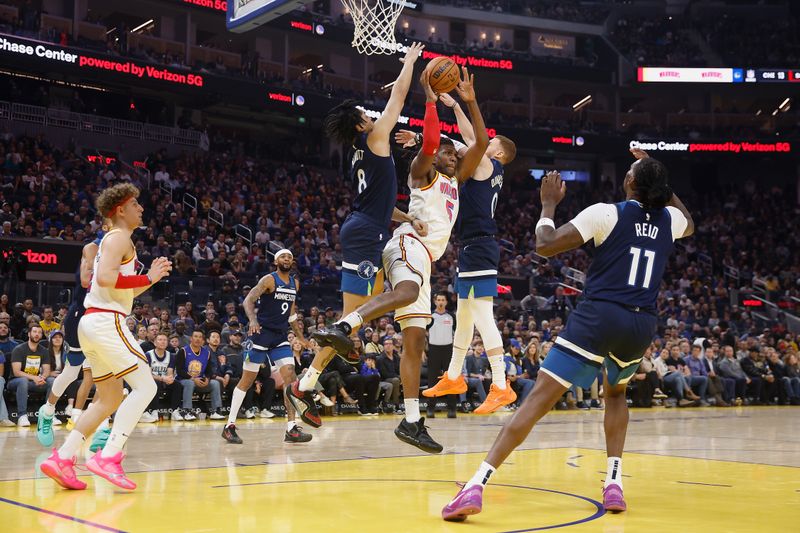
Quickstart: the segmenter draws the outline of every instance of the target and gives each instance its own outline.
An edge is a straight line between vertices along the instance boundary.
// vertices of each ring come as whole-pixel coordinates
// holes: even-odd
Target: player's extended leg
[[[372,298],[352,312],[344,316],[341,320],[328,329],[315,332],[312,336],[320,346],[331,346],[338,354],[348,353],[353,350],[354,345],[350,337],[351,332],[358,329],[362,323],[375,319],[397,309],[410,305],[416,301],[419,295],[420,286],[418,282],[405,280],[398,283],[392,291],[383,293]]]
[[[429,453],[440,453],[443,448],[440,444],[434,441],[427,432],[419,411],[419,397],[420,371],[426,339],[426,330],[422,327],[412,326],[403,328],[403,335],[404,349],[400,364],[401,381],[404,392],[405,418],[395,430],[395,435],[402,441],[417,447]]]
[[[467,392],[468,386],[461,372],[468,348],[472,340],[474,329],[474,324],[471,307],[467,299],[459,299],[456,314],[456,330],[454,334],[453,351],[447,372],[442,376],[436,384],[421,393],[426,397],[438,397],[453,394],[462,394]]]
[[[287,418],[287,429],[284,438],[284,442],[307,442],[312,440],[312,435],[303,432],[301,427],[296,422],[296,411],[288,395],[288,384],[294,383],[297,379],[294,364],[284,364],[278,368],[284,383],[284,404],[286,408]]]
[[[353,352],[354,344],[350,336],[363,322],[377,318],[389,312],[414,302],[419,294],[419,284],[409,281],[402,281],[395,286],[393,291],[380,294],[367,300],[354,311],[346,314],[342,321],[336,323],[330,328],[316,332],[312,336],[321,347],[320,353],[315,358],[315,363],[326,348],[330,348],[340,355]],[[319,427],[322,423],[312,396],[313,388],[324,366],[318,367],[312,366],[307,371],[302,380],[293,384],[289,390],[289,394],[302,420],[313,427]]]
[[[54,439],[52,427],[56,404],[58,400],[70,384],[76,380],[82,370],[80,365],[74,366],[68,361],[62,371],[55,379],[45,403],[39,408],[37,418],[37,438],[41,445],[48,447],[52,446]]]
[[[607,451],[607,470],[603,493],[605,510],[616,512],[626,511],[626,506],[623,496],[622,487],[621,458],[623,451],[629,419],[629,414],[625,392],[628,384],[609,385],[608,374],[604,373],[605,414],[604,419],[604,427]]]
[[[227,423],[222,433],[222,437],[229,443],[242,444],[242,439],[237,435],[235,426],[236,418],[248,391],[254,382],[258,373],[259,365],[245,360],[243,367],[243,372],[240,381],[234,389],[231,398],[231,406]]]
[[[315,403],[313,399],[313,393],[319,377],[324,369],[337,353],[332,347],[326,346],[320,348],[303,377],[297,383],[293,383],[285,390],[290,397],[290,401],[298,402],[300,409],[300,415],[302,420],[313,427],[321,426],[321,420]],[[366,290],[367,294],[359,294],[343,291],[343,316],[348,315],[375,295],[383,293],[384,278],[383,269],[375,275],[375,283],[371,290]]]
[[[510,404],[516,400],[517,396],[506,380],[503,347],[502,339],[498,330],[493,311],[493,299],[488,297],[467,300],[472,308],[472,315],[477,329],[480,334],[486,348],[486,352],[491,366],[492,382],[487,399],[473,412],[477,414],[484,414],[491,413],[504,406]]]
[[[508,422],[504,426],[495,441],[486,458],[474,475],[457,495],[442,511],[442,517],[449,521],[463,521],[470,515],[479,513],[482,508],[482,492],[490,477],[506,459],[510,453],[524,441],[538,421],[548,413],[569,387],[545,372],[540,372],[534,389]]]

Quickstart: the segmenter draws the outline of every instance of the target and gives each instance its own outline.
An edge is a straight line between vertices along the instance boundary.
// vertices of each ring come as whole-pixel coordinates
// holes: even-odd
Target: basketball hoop
[[[395,39],[395,29],[398,18],[404,7],[405,2],[401,0],[341,0],[343,5],[348,9],[355,25],[352,47],[356,48],[359,53],[369,55],[385,54],[390,55],[395,53],[400,49]]]

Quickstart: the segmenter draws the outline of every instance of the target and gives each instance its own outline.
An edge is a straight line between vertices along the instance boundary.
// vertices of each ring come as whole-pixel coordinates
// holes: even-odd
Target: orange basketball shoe
[[[516,400],[517,396],[511,387],[510,382],[506,381],[506,389],[501,389],[494,384],[491,385],[489,394],[486,399],[474,412],[476,414],[487,414],[495,412],[499,408],[510,404]]]
[[[468,387],[463,375],[460,374],[455,380],[451,380],[446,371],[436,384],[436,385],[423,391],[422,394],[426,397],[436,397],[454,394],[461,394],[467,391]]]

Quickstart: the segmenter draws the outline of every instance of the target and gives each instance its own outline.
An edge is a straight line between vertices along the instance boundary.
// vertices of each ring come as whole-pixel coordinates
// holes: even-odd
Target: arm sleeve
[[[435,155],[439,147],[440,139],[440,128],[437,110],[435,103],[428,103],[426,107],[424,118],[422,152],[429,156]]]
[[[683,213],[678,209],[672,206],[668,206],[667,210],[671,218],[671,222],[673,241],[682,238],[688,225],[688,221]]]
[[[612,231],[618,220],[617,208],[614,204],[596,203],[584,209],[575,217],[570,222],[580,233],[583,239],[584,243],[594,239],[594,247],[600,246]]]
[[[185,352],[183,348],[180,348],[176,354],[175,361],[175,366],[177,375],[179,379],[189,379],[189,376],[185,369]]]

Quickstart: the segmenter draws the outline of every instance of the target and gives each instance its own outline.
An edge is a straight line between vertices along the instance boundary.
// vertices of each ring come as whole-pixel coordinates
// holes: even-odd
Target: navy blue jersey
[[[493,170],[491,175],[488,179],[481,181],[469,179],[460,188],[460,205],[457,226],[457,233],[461,241],[481,236],[497,234],[497,228],[494,216],[499,196],[503,183],[503,167],[497,160],[492,160]]]
[[[265,293],[261,295],[257,303],[257,313],[258,323],[262,328],[284,332],[288,330],[289,326],[289,319],[293,303],[296,301],[296,285],[294,276],[290,276],[289,283],[284,283],[276,271],[269,274],[274,278],[275,284],[275,290],[270,293]]]
[[[634,200],[616,204],[618,219],[610,234],[596,250],[586,278],[584,296],[589,299],[610,301],[624,305],[651,310],[655,310],[658,292],[669,257],[674,248],[671,215],[667,209],[647,210]]]
[[[357,194],[352,207],[353,211],[361,213],[373,220],[382,227],[389,228],[394,207],[395,207],[398,188],[395,166],[392,156],[380,157],[371,152],[367,143],[367,134],[363,133],[358,136],[354,145],[350,174],[352,180],[356,187]]]

